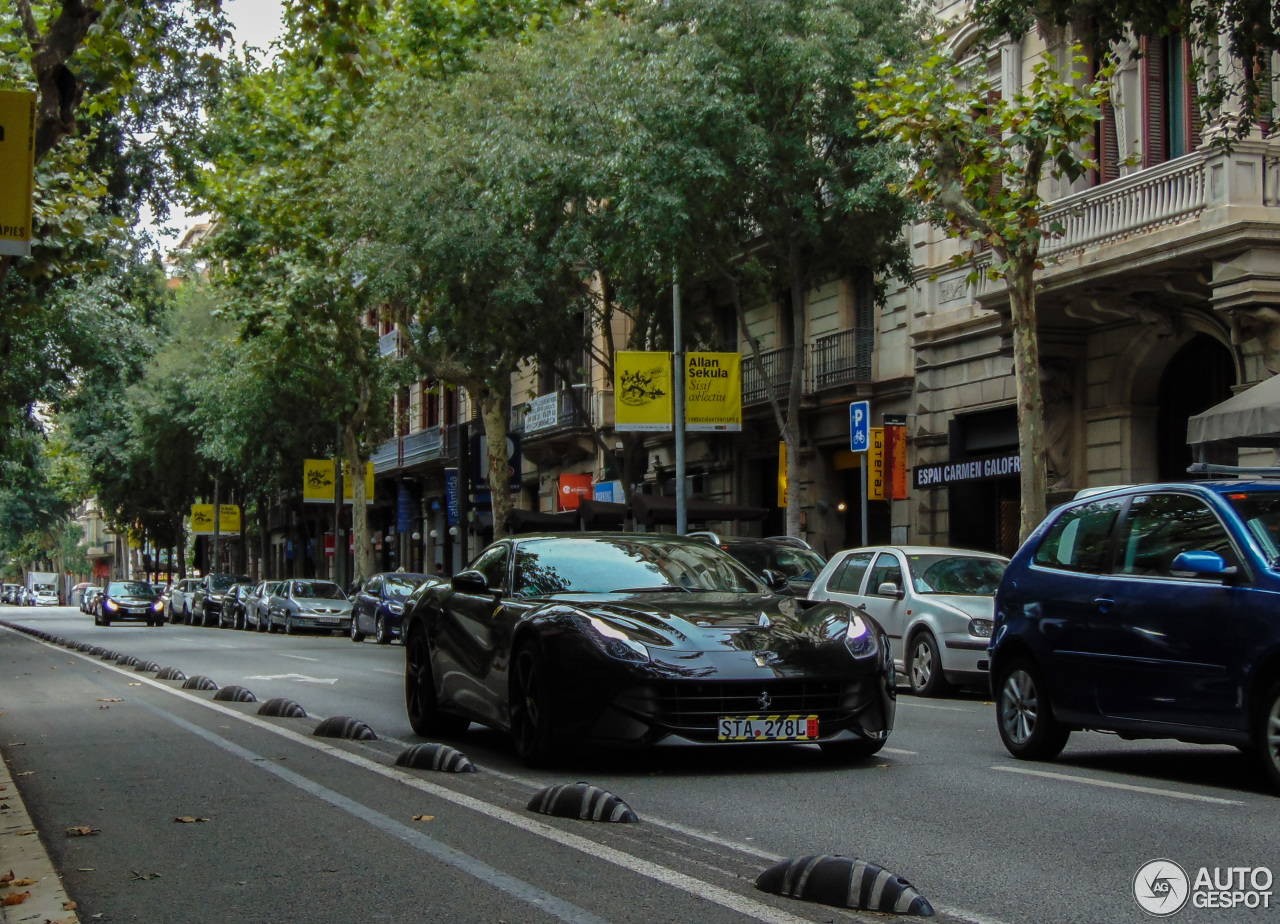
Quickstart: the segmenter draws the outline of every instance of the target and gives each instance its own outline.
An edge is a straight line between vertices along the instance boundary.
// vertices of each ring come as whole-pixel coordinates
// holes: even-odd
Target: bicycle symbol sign
[[[850,449],[854,452],[864,452],[868,450],[869,446],[870,414],[869,401],[859,401],[850,403]]]

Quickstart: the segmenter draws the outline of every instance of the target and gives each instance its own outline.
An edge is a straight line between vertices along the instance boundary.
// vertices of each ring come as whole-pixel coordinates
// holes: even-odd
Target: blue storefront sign
[[[450,527],[458,525],[459,515],[459,481],[457,468],[445,468],[447,522]]]
[[[414,531],[415,515],[415,506],[413,493],[406,482],[397,482],[397,531],[402,534],[410,534]]]

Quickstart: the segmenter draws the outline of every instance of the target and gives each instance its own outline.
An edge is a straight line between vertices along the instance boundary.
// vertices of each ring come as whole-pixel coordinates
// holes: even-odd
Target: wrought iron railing
[[[753,352],[744,353],[742,366],[743,388],[743,406],[761,403],[768,400],[767,383],[771,383],[777,395],[781,398],[786,393],[791,375],[793,362],[793,350],[787,347],[761,352],[761,364],[757,364]]]
[[[871,380],[873,337],[867,332],[856,330],[846,330],[816,338],[810,346],[809,389],[815,391],[846,384],[867,382]]]

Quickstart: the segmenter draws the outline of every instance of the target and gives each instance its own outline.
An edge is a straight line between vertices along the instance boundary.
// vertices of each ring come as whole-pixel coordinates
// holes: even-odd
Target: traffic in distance
[[[156,627],[171,622],[263,632],[324,632],[405,645],[405,709],[414,731],[433,738],[458,738],[475,722],[507,734],[518,756],[532,766],[581,748],[816,744],[834,760],[858,760],[878,752],[892,735],[899,685],[924,698],[963,688],[990,691],[995,731],[1014,758],[1043,762],[1059,755],[1074,732],[1103,731],[1120,737],[1234,745],[1257,759],[1275,788],[1280,789],[1280,546],[1280,482],[1229,480],[1133,486],[1084,493],[1051,513],[1010,560],[983,552],[922,546],[860,546],[825,558],[797,539],[639,533],[522,535],[494,542],[453,578],[400,572],[376,574],[348,593],[329,580],[297,579],[253,583],[244,575],[216,574],[178,582],[162,591],[138,580],[84,588],[75,602],[100,625],[135,619]],[[31,604],[25,587],[6,585],[5,603]]]

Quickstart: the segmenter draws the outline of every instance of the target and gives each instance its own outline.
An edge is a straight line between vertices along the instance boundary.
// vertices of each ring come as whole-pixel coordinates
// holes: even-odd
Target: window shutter
[[[1143,76],[1144,128],[1143,160],[1146,167],[1158,165],[1168,159],[1165,123],[1165,67],[1163,43],[1158,39],[1142,38],[1139,43],[1144,56]]]
[[[1182,52],[1184,59],[1183,71],[1185,86],[1187,129],[1186,135],[1188,152],[1197,150],[1201,143],[1203,120],[1198,100],[1198,81],[1193,76],[1193,48],[1191,40],[1183,40],[1182,45]]]
[[[1257,108],[1258,112],[1258,122],[1264,138],[1271,136],[1274,128],[1276,115],[1275,108],[1276,104],[1274,79],[1275,77],[1269,53],[1259,63],[1257,70],[1259,91]]]
[[[1099,159],[1101,182],[1108,182],[1120,177],[1120,156],[1118,134],[1114,108],[1109,100],[1103,103],[1103,117],[1099,124],[1101,136]]]

